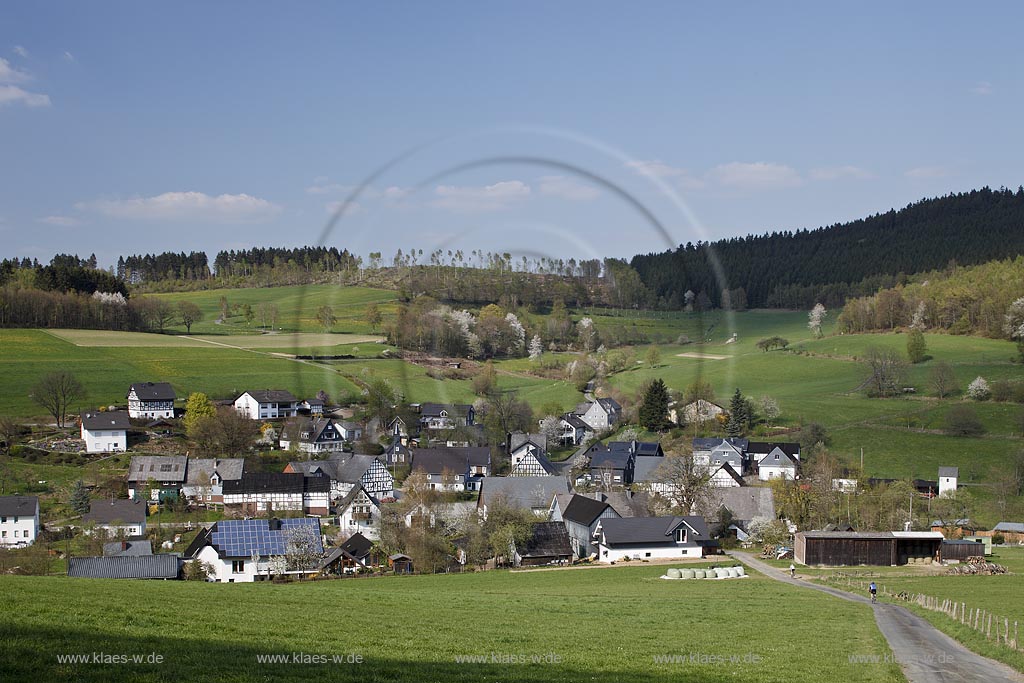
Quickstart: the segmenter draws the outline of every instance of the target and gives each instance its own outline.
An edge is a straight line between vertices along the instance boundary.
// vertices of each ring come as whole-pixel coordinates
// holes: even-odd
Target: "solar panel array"
[[[287,549],[289,532],[300,527],[309,527],[313,530],[318,546],[320,542],[320,533],[319,520],[306,518],[280,519],[280,529],[271,530],[269,520],[262,519],[219,521],[211,536],[211,542],[218,550],[221,556],[230,557],[251,557],[254,551],[261,556],[284,555]]]

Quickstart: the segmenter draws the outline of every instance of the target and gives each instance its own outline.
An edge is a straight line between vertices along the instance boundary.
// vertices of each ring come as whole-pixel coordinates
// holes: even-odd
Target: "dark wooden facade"
[[[980,542],[958,540],[954,541],[943,541],[941,548],[942,560],[954,560],[965,561],[968,557],[979,556],[984,556],[985,552],[984,544]]]
[[[794,556],[797,562],[806,565],[842,566],[853,565],[891,566],[907,563],[908,558],[931,558],[934,562],[941,559],[941,535],[928,533],[858,532],[800,532],[795,537]]]

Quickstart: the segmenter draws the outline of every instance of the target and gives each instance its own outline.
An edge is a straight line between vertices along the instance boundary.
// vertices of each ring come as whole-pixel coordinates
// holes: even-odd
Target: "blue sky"
[[[628,256],[688,241],[833,224],[947,192],[1024,183],[1019,27],[1024,24],[1024,6],[1014,3],[973,6],[951,3],[631,3],[515,3],[393,3],[375,7],[343,3],[33,3],[4,4],[0,19],[0,255],[48,258],[56,251],[96,254],[108,265],[120,254],[222,248],[317,243],[338,204],[363,187],[325,241],[358,252],[445,248],[480,249],[563,257]],[[660,233],[637,207],[647,209],[665,230]]]

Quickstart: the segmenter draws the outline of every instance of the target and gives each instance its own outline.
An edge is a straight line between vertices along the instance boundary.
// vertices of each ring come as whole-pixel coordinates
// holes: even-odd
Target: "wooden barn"
[[[959,540],[944,540],[941,545],[941,552],[943,561],[965,561],[968,557],[985,556],[985,544],[979,541]]]
[[[893,566],[913,560],[924,560],[939,561],[941,557],[942,534],[934,532],[864,532],[813,531],[796,533],[794,555],[796,562],[806,565],[840,566],[855,565]]]

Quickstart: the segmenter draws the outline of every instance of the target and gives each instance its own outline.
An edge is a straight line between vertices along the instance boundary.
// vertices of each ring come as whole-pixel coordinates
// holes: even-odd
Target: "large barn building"
[[[907,563],[911,559],[930,559],[935,562],[941,561],[941,545],[944,538],[940,532],[864,532],[812,531],[796,533],[794,555],[796,562],[806,565],[840,566],[855,565],[893,566]]]

